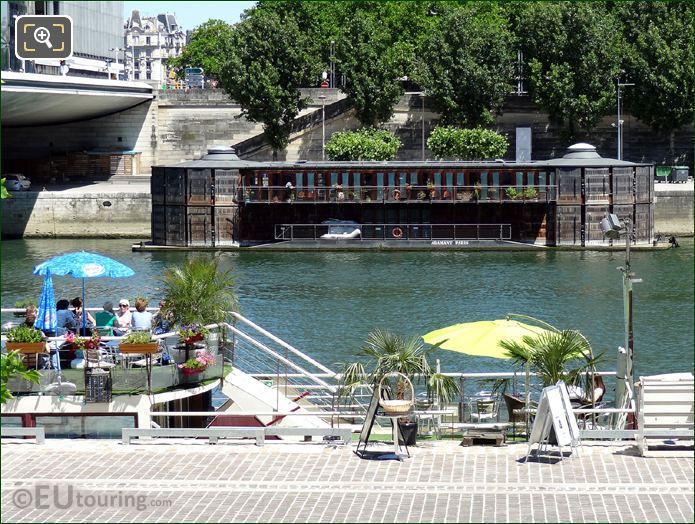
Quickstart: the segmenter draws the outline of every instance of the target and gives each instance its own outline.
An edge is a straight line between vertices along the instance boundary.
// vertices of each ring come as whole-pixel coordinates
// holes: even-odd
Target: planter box
[[[31,343],[17,342],[7,342],[6,347],[8,352],[12,351],[19,350],[21,354],[30,354],[43,353],[47,352],[45,342],[35,342]]]
[[[157,353],[159,345],[156,343],[145,343],[143,344],[120,344],[119,347],[120,352],[124,354],[152,354]]]

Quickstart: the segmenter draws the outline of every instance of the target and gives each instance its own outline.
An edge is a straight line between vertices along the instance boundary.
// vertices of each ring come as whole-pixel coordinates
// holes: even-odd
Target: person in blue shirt
[[[73,311],[69,310],[70,302],[66,299],[61,299],[56,303],[57,315],[57,335],[61,335],[68,331],[76,332],[79,324],[78,320]]]
[[[132,327],[134,331],[151,331],[152,327],[152,320],[153,316],[151,312],[145,311],[148,303],[147,300],[139,296],[136,300],[135,305],[136,311],[132,313]]]

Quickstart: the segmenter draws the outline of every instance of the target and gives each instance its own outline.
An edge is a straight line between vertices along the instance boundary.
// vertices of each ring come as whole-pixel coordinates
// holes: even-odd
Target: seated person
[[[82,325],[83,303],[81,297],[76,297],[71,301],[71,305],[75,308],[75,315],[78,320],[79,324]],[[87,320],[87,325],[92,327],[96,325],[96,322],[93,316],[86,310]]]
[[[36,307],[33,305],[28,305],[25,310],[25,320],[23,325],[27,327],[34,327],[35,321],[36,321],[38,312]]]
[[[129,302],[126,298],[119,301],[119,308],[116,313],[116,317],[113,324],[114,328],[114,335],[118,336],[122,336],[128,333],[132,327],[132,315],[129,308],[130,308]]]
[[[594,375],[594,386],[593,395],[589,396],[585,391],[583,387],[576,385],[572,385],[568,386],[568,390],[570,401],[574,404],[582,405],[596,403],[600,402],[605,392],[605,385],[601,376],[599,375]]]
[[[139,296],[136,300],[135,305],[136,311],[132,313],[132,326],[133,330],[142,331],[150,331],[152,328],[152,322],[153,316],[151,312],[145,311],[148,303],[146,299]]]
[[[115,322],[116,316],[113,310],[113,306],[112,302],[108,301],[103,304],[103,311],[97,312],[95,315],[96,327],[101,329],[104,328],[111,328]],[[108,336],[112,335],[112,329],[105,329],[104,334]]]
[[[173,327],[172,316],[171,312],[166,311],[166,300],[161,300],[159,304],[159,309],[153,316],[153,334],[160,334],[167,333],[171,331]]]
[[[61,299],[56,303],[57,315],[57,335],[59,336],[63,334],[67,331],[75,332],[78,327],[78,320],[74,313],[69,309],[70,303],[67,299]]]

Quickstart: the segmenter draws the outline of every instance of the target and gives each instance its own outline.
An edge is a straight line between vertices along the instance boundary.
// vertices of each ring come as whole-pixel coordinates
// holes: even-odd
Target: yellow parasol
[[[549,331],[542,327],[532,325],[509,319],[500,319],[489,321],[481,321],[457,324],[427,333],[422,337],[425,342],[433,345],[438,344],[441,348],[470,355],[504,359],[510,358],[507,354],[505,349],[498,344],[502,341],[509,340],[520,342],[524,336],[534,336]]]

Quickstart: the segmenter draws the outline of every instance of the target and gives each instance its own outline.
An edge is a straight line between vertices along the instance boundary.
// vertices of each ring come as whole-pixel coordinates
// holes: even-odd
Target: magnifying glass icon
[[[50,33],[44,26],[40,26],[35,29],[34,33],[34,37],[37,42],[44,44],[50,49],[53,47],[50,41]]]

